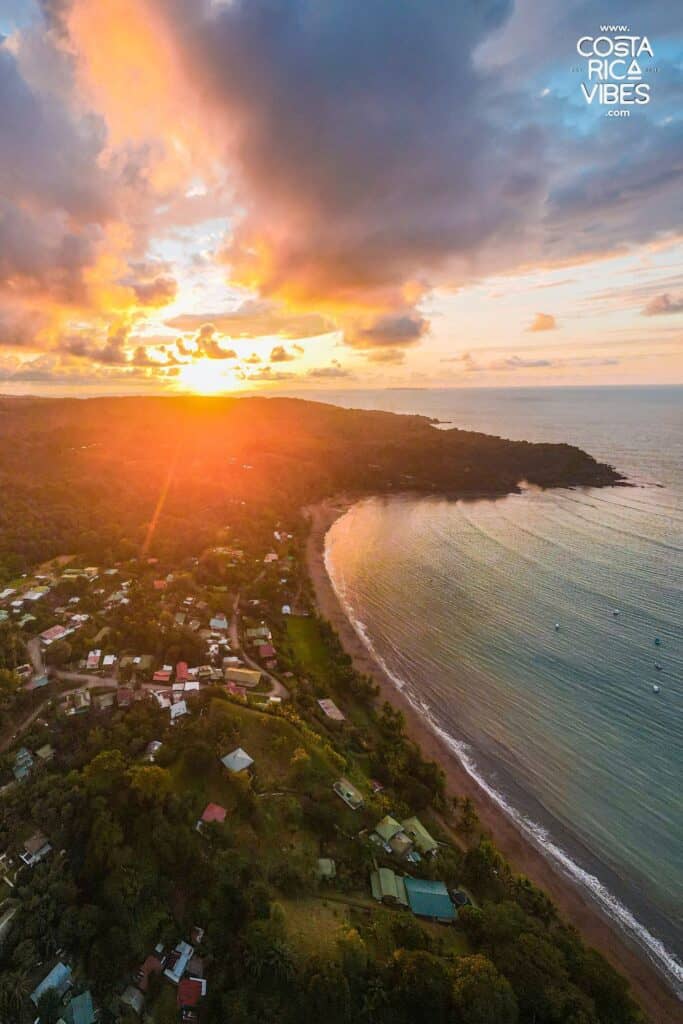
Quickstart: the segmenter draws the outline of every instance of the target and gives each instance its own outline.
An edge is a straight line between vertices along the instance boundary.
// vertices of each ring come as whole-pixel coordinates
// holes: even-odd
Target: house
[[[360,808],[364,805],[364,799],[361,793],[346,779],[342,777],[334,783],[333,788],[335,792],[351,809],[356,810]]]
[[[402,825],[388,814],[378,823],[373,834],[373,838],[380,843],[387,852],[399,857],[407,856],[412,849],[413,841],[405,832]]]
[[[54,748],[49,744],[45,744],[36,750],[36,757],[40,759],[44,763],[52,760],[54,756]]]
[[[62,1014],[62,1018],[66,1024],[95,1024],[97,1017],[90,991],[86,991],[71,999],[71,1000]]]
[[[405,887],[410,908],[416,916],[424,917],[444,923],[450,923],[456,920],[457,912],[450,898],[446,885],[441,881],[434,881],[422,879],[405,878]]]
[[[155,759],[157,753],[162,746],[162,742],[157,740],[153,740],[148,743],[145,753],[145,756],[148,761],[153,762]]]
[[[226,809],[220,805],[213,803],[209,803],[205,808],[200,818],[196,824],[196,830],[201,832],[205,824],[212,823],[224,823],[227,813]]]
[[[28,777],[32,769],[34,762],[33,756],[29,750],[25,747],[21,747],[15,757],[13,769],[13,773],[16,781],[22,781]]]
[[[158,683],[169,683],[171,676],[171,669],[164,666],[163,668],[158,670],[154,672],[153,677],[153,682]]]
[[[137,1016],[141,1016],[144,1006],[144,997],[140,989],[130,984],[124,991],[120,997],[120,1002],[126,1007],[131,1009]]]
[[[111,669],[115,666],[117,659],[116,655],[112,654],[109,654],[104,656],[102,663],[102,667],[106,669]]]
[[[175,721],[188,713],[188,709],[185,700],[181,700],[170,706],[170,717],[171,723],[175,723]]]
[[[179,983],[177,994],[177,1001],[178,1007],[182,1009],[191,1008],[197,1005],[206,992],[207,988],[207,983],[205,979],[201,978],[190,977],[182,979]]]
[[[228,621],[224,613],[218,613],[211,618],[209,623],[211,630],[221,631],[223,632],[228,630]]]
[[[371,889],[373,898],[382,903],[406,907],[408,903],[406,888],[406,879],[396,874],[392,869],[384,867],[371,872]]]
[[[90,651],[87,657],[86,665],[86,669],[90,671],[98,670],[102,653],[101,649],[95,649]]]
[[[433,856],[438,850],[438,844],[423,825],[417,817],[414,816],[403,821],[403,829],[413,841],[416,848],[420,853],[426,856]]]
[[[153,583],[154,590],[159,591],[164,591],[167,587],[167,581],[163,579],[156,579]]]
[[[72,973],[71,968],[60,961],[51,970],[31,994],[29,999],[37,1006],[42,996],[49,990],[53,989],[57,991],[61,998],[72,984]]]
[[[247,628],[246,633],[246,637],[250,640],[268,642],[272,639],[271,631],[266,625],[260,625],[262,626]]]
[[[36,832],[33,836],[26,841],[24,845],[24,850],[20,855],[20,859],[28,866],[33,866],[42,860],[51,852],[52,848],[50,843],[42,832]]]
[[[261,680],[261,671],[230,666],[224,670],[224,677],[226,682],[233,682],[246,687],[251,688],[258,686]]]
[[[318,858],[316,869],[316,878],[321,881],[330,881],[336,877],[336,866],[335,861],[329,858]]]
[[[54,642],[63,639],[74,631],[61,625],[55,625],[39,634],[40,641],[47,647]]]
[[[188,668],[188,664],[183,661],[179,661],[176,666],[175,673],[176,683],[184,683],[189,679]]]
[[[135,698],[135,694],[133,689],[126,687],[119,687],[116,693],[116,702],[119,707],[125,708],[130,706],[133,702]]]
[[[269,643],[259,645],[258,650],[258,654],[261,659],[264,660],[275,658],[276,654],[275,648]]]
[[[146,992],[149,986],[149,979],[151,975],[161,973],[163,969],[163,963],[156,954],[149,954],[137,972],[136,979],[138,987],[142,992]]]
[[[180,981],[194,952],[193,947],[182,940],[176,946],[174,950],[168,955],[164,975],[177,985]]]
[[[335,721],[345,721],[345,716],[337,706],[331,699],[326,698],[324,699],[318,700],[318,704],[327,717]]]
[[[91,694],[89,689],[82,688],[75,691],[72,695],[72,707],[69,713],[73,714],[88,710],[91,703]]]
[[[232,773],[238,773],[249,769],[254,763],[253,759],[240,747],[220,759],[223,765]]]

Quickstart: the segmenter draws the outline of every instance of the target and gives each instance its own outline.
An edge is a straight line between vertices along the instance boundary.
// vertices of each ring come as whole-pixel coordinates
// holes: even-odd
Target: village
[[[248,552],[236,542],[219,544],[177,570],[154,556],[111,565],[81,565],[78,559],[57,559],[0,591],[0,620],[25,638],[26,661],[15,668],[28,709],[2,742],[3,798],[32,781],[49,780],[66,765],[70,732],[116,728],[129,714],[151,716],[155,724],[135,761],[141,766],[154,766],[191,797],[200,857],[209,858],[222,829],[236,841],[243,830],[288,850],[288,875],[297,861],[296,878],[280,880],[276,869],[269,877],[285,908],[288,929],[305,950],[353,928],[386,944],[396,914],[421,922],[420,942],[438,950],[466,951],[467,939],[458,925],[458,911],[475,900],[460,881],[463,838],[444,834],[443,821],[427,809],[432,795],[420,784],[414,788],[427,823],[380,778],[369,777],[367,727],[371,685],[345,693],[330,667],[302,569],[299,538],[276,527],[265,550]],[[199,1021],[211,986],[211,944],[205,941],[205,922],[197,918],[173,938],[152,943],[139,965],[122,963],[114,994],[103,1007],[83,965],[58,949],[50,961],[29,965],[29,1000],[43,1023],[90,1024],[97,1020]],[[0,950],[22,913],[16,894],[31,872],[68,856],[40,820],[26,820],[0,853]],[[198,727],[231,735],[197,771],[188,763]]]

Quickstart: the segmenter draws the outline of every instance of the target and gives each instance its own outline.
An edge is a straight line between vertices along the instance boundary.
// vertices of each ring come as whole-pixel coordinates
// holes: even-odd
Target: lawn
[[[284,911],[287,936],[293,948],[304,957],[323,954],[334,956],[337,952],[337,940],[350,926],[349,908],[344,904],[317,898],[307,898],[299,900],[283,900],[279,901]]]
[[[289,616],[286,625],[287,633],[294,657],[304,674],[310,677],[317,682],[324,683],[330,675],[333,667],[328,651],[320,635],[318,625],[315,619],[311,617]]]

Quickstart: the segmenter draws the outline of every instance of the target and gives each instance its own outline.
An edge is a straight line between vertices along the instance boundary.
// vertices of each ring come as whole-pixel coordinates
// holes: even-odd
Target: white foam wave
[[[472,749],[467,743],[452,736],[435,719],[428,706],[412,693],[408,683],[390,668],[376,649],[369,635],[367,625],[356,617],[347,597],[344,581],[335,570],[330,553],[331,544],[325,543],[324,564],[333,588],[352,627],[378,664],[415,709],[425,717],[434,731],[457,758],[468,773],[488,796],[504,811],[543,854],[553,860],[566,876],[586,889],[595,902],[633,940],[644,950],[650,960],[668,980],[679,999],[683,1000],[683,964],[663,943],[638,921],[629,909],[595,876],[576,863],[551,837],[545,828],[525,815],[506,800],[505,796],[486,779],[474,760]]]

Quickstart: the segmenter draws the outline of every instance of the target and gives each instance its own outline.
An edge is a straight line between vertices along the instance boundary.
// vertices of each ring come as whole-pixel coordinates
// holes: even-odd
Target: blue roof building
[[[62,1015],[67,1024],[95,1024],[97,1017],[90,991],[86,991],[81,994],[73,998],[66,1008]]]
[[[30,995],[32,1002],[37,1006],[42,995],[50,989],[55,989],[59,994],[61,998],[72,983],[71,978],[72,972],[70,967],[59,961]]]
[[[445,884],[441,881],[435,881],[410,878],[406,877],[404,881],[409,905],[415,915],[443,922],[454,922],[457,918],[457,912],[450,898]]]

